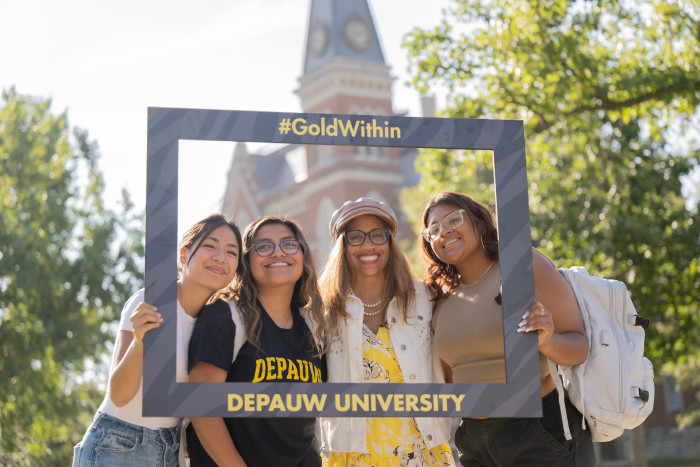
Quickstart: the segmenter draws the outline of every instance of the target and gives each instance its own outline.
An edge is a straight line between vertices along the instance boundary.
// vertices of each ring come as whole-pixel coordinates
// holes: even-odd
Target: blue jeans
[[[93,422],[88,429],[81,442],[74,447],[73,467],[84,467],[103,466],[107,467],[130,466],[145,466],[178,467],[178,455],[180,440],[180,426],[155,430],[132,424],[98,411]]]

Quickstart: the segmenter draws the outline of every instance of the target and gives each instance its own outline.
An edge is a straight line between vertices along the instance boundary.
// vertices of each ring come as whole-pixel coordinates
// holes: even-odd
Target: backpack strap
[[[565,403],[565,393],[561,376],[558,367],[551,359],[547,358],[548,367],[549,367],[550,374],[555,384],[558,395],[562,423],[566,440],[572,440]],[[557,269],[556,265],[553,260],[541,251],[534,247],[532,247],[533,253],[538,255],[543,258],[555,268],[553,269]]]
[[[234,362],[240,349],[245,342],[245,333],[243,327],[242,319],[235,303],[232,300],[228,302],[231,312],[231,316],[235,327],[234,346],[232,358],[232,362]],[[190,466],[190,461],[187,449],[187,442],[186,429],[191,422],[189,417],[183,417],[180,422],[180,444],[178,456],[179,464],[181,467]]]
[[[587,360],[590,354],[590,349],[592,344],[591,335],[592,334],[589,323],[585,316],[586,304],[581,295],[580,287],[573,277],[574,271],[587,276],[590,274],[584,267],[574,267],[569,269],[560,267],[559,272],[565,279],[569,285],[576,299],[579,308],[579,312],[584,325],[585,331],[588,341],[588,345]],[[586,428],[586,420],[585,385],[581,384],[579,388],[579,400],[575,401],[574,405],[582,413],[582,421],[581,426],[584,431]],[[585,367],[586,362],[582,363],[585,373]]]
[[[178,463],[180,467],[189,467],[190,462],[187,445],[187,441],[186,430],[191,422],[189,417],[185,417],[180,420],[179,424],[180,434],[180,444],[178,452]]]
[[[308,326],[316,347],[317,352],[321,352],[322,348],[321,342],[318,339],[316,332],[318,328],[319,324],[313,315],[310,307],[306,306],[299,309],[300,314],[305,321]]]
[[[532,252],[537,255],[543,258],[544,259],[556,269],[557,269],[557,267],[553,260],[548,256],[544,253],[538,249],[534,247],[532,247]]]
[[[551,360],[548,358],[547,360],[550,373],[558,392],[559,400],[559,404],[563,427],[566,440],[571,440],[572,438],[568,421],[565,404],[565,394],[561,377],[559,373],[557,365]]]
[[[231,310],[231,316],[235,327],[234,346],[232,358],[232,362],[235,360],[241,348],[245,342],[245,332],[243,323],[242,318],[238,310],[236,305],[232,299],[228,303]]]

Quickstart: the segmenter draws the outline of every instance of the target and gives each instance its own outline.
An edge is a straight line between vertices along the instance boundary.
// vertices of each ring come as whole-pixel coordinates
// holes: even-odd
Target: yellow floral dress
[[[329,465],[344,467],[419,467],[454,466],[455,462],[448,443],[444,443],[431,449],[428,448],[413,418],[368,417],[366,441],[368,453],[330,453]],[[380,327],[376,335],[363,324],[363,355],[364,381],[370,383],[405,383],[390,338],[389,330],[385,326]]]

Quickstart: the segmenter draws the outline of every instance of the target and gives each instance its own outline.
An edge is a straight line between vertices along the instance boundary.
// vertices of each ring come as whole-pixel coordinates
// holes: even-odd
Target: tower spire
[[[367,0],[311,0],[303,74],[300,79],[300,86],[297,92],[300,97],[303,110],[307,112],[354,114],[393,115],[391,92],[393,79],[386,64],[377,32]]]
[[[337,58],[367,61],[385,64],[384,57],[369,6],[366,0],[312,0],[309,17],[306,48],[304,64],[304,73],[306,74]]]

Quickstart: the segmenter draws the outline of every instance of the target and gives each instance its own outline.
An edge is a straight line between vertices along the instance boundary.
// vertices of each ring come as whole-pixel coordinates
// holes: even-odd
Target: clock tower
[[[392,77],[384,57],[367,0],[311,0],[303,74],[300,79],[300,86],[297,90],[304,112],[383,115],[393,115],[391,96]]]
[[[398,198],[401,188],[416,183],[414,163],[417,152],[412,148],[291,144],[267,154],[248,153],[244,143],[239,143],[233,157],[221,212],[234,218],[242,226],[260,215],[269,214],[288,216],[299,221],[320,267],[333,246],[327,229],[332,213],[346,201],[368,196],[390,205],[399,216],[399,238],[415,240],[415,235],[402,212]],[[304,112],[382,116],[393,116],[392,87],[394,79],[386,62],[367,0],[311,0],[303,63],[303,72],[297,92]]]
[[[394,79],[385,60],[371,11],[367,0],[311,0],[303,71],[297,91],[304,112],[384,116],[394,116],[392,101],[392,86]],[[326,212],[319,212],[315,223],[317,231],[326,230],[331,212],[345,201],[367,196],[386,202],[399,214],[400,237],[410,236],[409,229],[398,203],[398,192],[406,183],[405,171],[412,172],[415,151],[402,151],[393,147],[327,146],[316,145],[306,147],[306,161],[310,178],[333,180],[332,190],[324,194],[318,205],[326,207]]]

